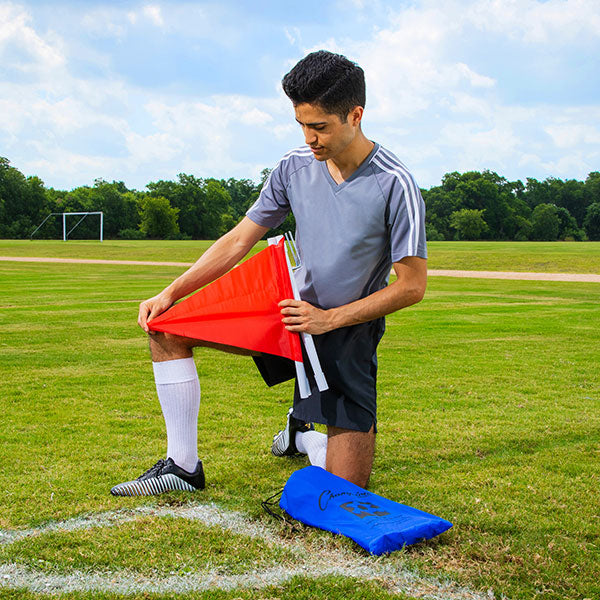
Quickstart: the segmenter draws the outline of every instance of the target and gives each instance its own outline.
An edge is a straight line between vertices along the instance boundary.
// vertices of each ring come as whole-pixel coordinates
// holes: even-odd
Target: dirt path
[[[600,274],[545,273],[517,272],[487,271],[445,270],[428,270],[428,276],[435,276],[498,279],[527,280],[576,282],[591,282],[600,283]],[[0,261],[31,262],[64,263],[122,265],[157,266],[189,267],[194,263],[177,262],[135,261],[92,259],[25,257],[6,257],[0,256]]]

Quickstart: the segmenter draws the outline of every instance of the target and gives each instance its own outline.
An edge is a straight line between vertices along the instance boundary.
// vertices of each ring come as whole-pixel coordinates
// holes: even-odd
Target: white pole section
[[[329,389],[327,381],[321,367],[312,336],[302,331],[300,335],[307,353],[319,391],[325,391]],[[301,398],[307,398],[310,394],[310,387],[303,363],[296,361],[297,381]],[[285,253],[288,270],[295,300],[300,300],[299,291],[287,251]],[[269,245],[278,243],[282,236],[268,239]]]
[[[63,218],[63,241],[66,241],[67,237],[66,236],[66,213],[63,212],[62,214]]]
[[[100,212],[100,242],[103,242],[103,212]]]

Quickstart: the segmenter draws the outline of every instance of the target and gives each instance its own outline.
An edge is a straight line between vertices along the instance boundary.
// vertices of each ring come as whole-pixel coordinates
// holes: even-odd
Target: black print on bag
[[[362,519],[368,516],[381,517],[391,514],[387,511],[379,510],[380,507],[369,502],[363,501],[351,501],[341,504],[339,507]]]
[[[330,490],[324,490],[320,495],[318,500],[318,504],[321,511],[325,511],[331,499],[337,498],[341,496],[353,496],[357,497],[364,496],[368,496],[371,494],[368,492],[346,492],[334,493]]]

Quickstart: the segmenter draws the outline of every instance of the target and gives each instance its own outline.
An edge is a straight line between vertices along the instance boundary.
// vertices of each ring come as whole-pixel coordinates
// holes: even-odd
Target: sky
[[[368,91],[362,131],[394,153],[408,166],[423,189],[438,185],[446,172],[491,169],[510,180],[553,177],[584,180],[589,172],[600,170],[600,0],[344,0],[252,0],[119,2],[62,0],[47,2],[0,0],[0,154],[26,175],[38,175],[47,186],[63,190],[93,183],[96,178],[126,182],[127,187],[142,190],[151,181],[176,178],[180,172],[202,177],[259,179],[262,169],[274,166],[284,153],[305,143],[290,103],[281,90],[281,78],[307,53],[321,48],[341,53],[364,68]]]

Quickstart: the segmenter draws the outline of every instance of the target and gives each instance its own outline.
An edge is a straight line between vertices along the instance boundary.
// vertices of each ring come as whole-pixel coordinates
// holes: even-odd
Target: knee
[[[191,357],[193,354],[191,345],[188,343],[188,339],[183,337],[168,333],[161,332],[157,332],[149,335],[149,343],[152,360],[156,362]]]

